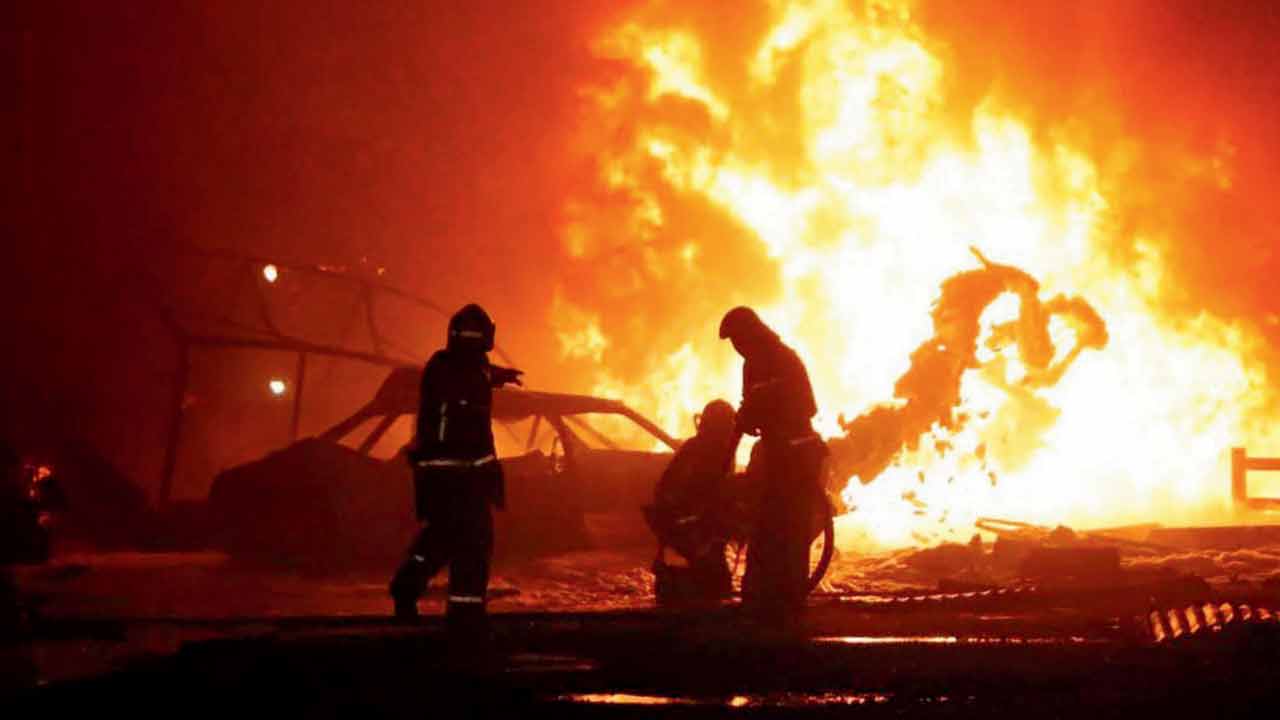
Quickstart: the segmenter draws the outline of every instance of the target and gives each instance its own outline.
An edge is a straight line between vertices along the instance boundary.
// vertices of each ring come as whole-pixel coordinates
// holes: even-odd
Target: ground
[[[498,565],[491,588],[499,660],[485,672],[457,668],[438,621],[444,596],[437,583],[423,603],[424,623],[407,629],[390,623],[385,572],[329,577],[243,567],[219,553],[63,553],[50,565],[18,569],[13,574],[25,603],[38,613],[24,641],[5,645],[6,690],[27,701],[65,703],[88,696],[119,703],[145,685],[224,699],[254,693],[323,715],[337,708],[378,708],[374,715],[414,714],[416,687],[424,684],[450,702],[474,703],[472,689],[488,682],[485,709],[498,713],[534,706],[570,715],[739,712],[805,714],[845,711],[899,716],[1012,714],[1028,703],[1056,709],[1048,715],[1096,714],[1109,708],[1213,706],[1210,697],[1226,692],[1244,707],[1270,706],[1280,685],[1275,632],[1237,625],[1157,644],[1146,624],[1146,612],[1222,602],[1263,607],[1280,566],[1280,548],[1127,555],[1125,564],[1138,570],[1138,587],[1034,590],[1025,582],[1016,593],[937,592],[938,573],[952,558],[907,552],[838,557],[797,633],[781,637],[755,628],[732,607],[716,613],[664,613],[653,609],[648,565],[652,548],[581,552]],[[1194,570],[1213,583],[1188,582],[1176,573]]]

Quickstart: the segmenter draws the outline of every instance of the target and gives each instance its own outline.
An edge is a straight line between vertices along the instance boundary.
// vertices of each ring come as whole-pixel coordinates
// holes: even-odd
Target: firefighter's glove
[[[490,366],[491,380],[493,387],[501,387],[507,384],[513,384],[519,386],[524,386],[521,378],[523,371],[516,369],[492,365]]]
[[[739,414],[738,419],[735,423],[735,432],[744,435],[754,436],[759,436],[761,431],[757,424],[753,422],[744,422],[742,418],[742,414]]]

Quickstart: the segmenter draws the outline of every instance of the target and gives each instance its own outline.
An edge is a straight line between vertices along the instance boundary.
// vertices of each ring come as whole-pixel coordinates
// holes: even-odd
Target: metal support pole
[[[291,441],[298,440],[302,398],[304,389],[307,358],[307,353],[301,351],[298,355],[295,376],[294,398],[291,425]]]
[[[1245,509],[1247,495],[1246,476],[1246,449],[1242,447],[1233,447],[1231,451],[1231,489],[1233,505],[1236,511],[1241,511]]]
[[[174,383],[170,407],[170,422],[168,432],[168,440],[161,479],[159,502],[161,506],[167,505],[171,498],[173,481],[175,473],[184,417],[184,406],[190,371],[190,347],[184,338],[178,340],[177,372]]]

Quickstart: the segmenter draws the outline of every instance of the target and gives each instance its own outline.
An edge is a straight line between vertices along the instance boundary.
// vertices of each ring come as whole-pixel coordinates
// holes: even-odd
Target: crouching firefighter
[[[806,368],[798,355],[748,307],[736,307],[723,316],[719,336],[730,341],[743,359],[743,399],[736,418],[739,433],[760,436],[747,475],[759,481],[757,510],[748,544],[747,568],[743,583],[743,603],[765,624],[780,626],[792,625],[802,611],[808,587],[810,545],[814,537],[815,519],[822,507],[822,470],[828,447],[810,424],[817,410]]]
[[[731,501],[726,484],[733,467],[735,443],[735,411],[725,400],[713,400],[695,418],[696,434],[680,446],[655,487],[654,503],[644,508],[645,519],[659,540],[659,553],[653,564],[656,598],[659,605],[715,605],[731,593],[732,587],[725,551],[730,532],[728,510]],[[669,563],[666,556],[668,549],[676,552],[685,567]]]
[[[504,507],[503,473],[496,457],[491,424],[492,390],[509,382],[520,384],[520,371],[490,365],[487,353],[494,348],[495,325],[481,307],[472,303],[459,310],[449,321],[447,347],[431,356],[423,372],[415,441],[408,457],[413,469],[416,513],[421,527],[389,587],[398,619],[411,619],[417,616],[417,603],[432,577],[448,564],[449,580],[446,621],[451,633],[487,635],[486,593],[493,547],[493,507]]]

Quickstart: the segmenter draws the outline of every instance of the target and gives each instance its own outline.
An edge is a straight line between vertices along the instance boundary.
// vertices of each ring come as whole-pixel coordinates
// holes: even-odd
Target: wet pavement
[[[154,647],[161,653],[135,658],[112,673],[56,680],[12,696],[14,708],[32,704],[56,715],[85,701],[140,717],[245,712],[314,717],[446,717],[457,711],[468,717],[511,717],[526,713],[552,717],[874,716],[893,717],[1078,717],[1085,714],[1115,717],[1143,710],[1179,717],[1192,710],[1204,717],[1262,716],[1274,712],[1280,677],[1277,635],[1252,626],[1196,642],[1158,645],[1117,636],[897,635],[813,636],[810,631],[784,636],[758,632],[733,613],[686,615],[617,611],[579,614],[509,613],[495,618],[495,644],[490,653],[452,643],[434,618],[412,628],[370,620],[283,619],[273,624],[244,625],[173,622],[169,639]],[[946,624],[947,618],[934,616],[921,623]],[[180,639],[175,651],[164,646]]]
[[[497,567],[494,584],[495,648],[477,664],[449,644],[438,620],[443,598],[437,590],[423,602],[424,622],[408,628],[390,621],[382,576],[328,578],[285,571],[243,568],[217,554],[67,554],[49,566],[20,570],[17,583],[37,613],[24,639],[0,647],[6,680],[2,690],[16,702],[59,708],[89,698],[101,706],[129,708],[135,716],[172,715],[171,701],[225,714],[247,701],[294,716],[421,716],[446,705],[479,717],[535,710],[568,717],[737,716],[1025,716],[1117,715],[1144,708],[1251,716],[1274,708],[1280,681],[1280,624],[1209,624],[1222,613],[1200,614],[1196,632],[1158,642],[1150,630],[1150,602],[1162,609],[1213,606],[1234,585],[1175,582],[1109,590],[1024,587],[1011,591],[939,592],[891,557],[838,561],[831,584],[812,598],[804,626],[786,636],[756,627],[733,606],[717,612],[671,613],[652,608],[645,550],[579,553]],[[889,566],[875,577],[880,593],[840,592],[839,582]],[[1231,607],[1262,607],[1267,597],[1236,598]]]

